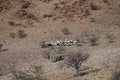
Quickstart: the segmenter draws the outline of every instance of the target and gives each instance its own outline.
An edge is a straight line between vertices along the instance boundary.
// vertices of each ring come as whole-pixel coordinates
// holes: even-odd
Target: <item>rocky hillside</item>
[[[45,78],[48,80],[80,80],[78,79],[85,80],[110,80],[113,75],[112,73],[119,68],[116,68],[116,63],[119,64],[120,52],[120,1],[118,0],[0,0],[0,80],[12,80],[16,73],[13,71],[24,71],[28,70],[32,65],[37,67],[42,65],[43,73],[41,73],[43,78]],[[64,58],[70,54],[72,54],[78,50],[84,53],[89,53],[90,56],[87,61],[85,61],[81,67],[81,69],[84,75],[77,77],[75,75],[75,70],[63,64]],[[57,62],[51,61],[55,59],[52,57],[57,55],[54,54],[59,54],[60,57],[62,53],[62,57],[58,58]]]

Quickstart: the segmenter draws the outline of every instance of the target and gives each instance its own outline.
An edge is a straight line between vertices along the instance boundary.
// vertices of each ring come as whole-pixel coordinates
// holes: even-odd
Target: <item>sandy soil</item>
[[[112,68],[113,68],[115,64],[113,61],[117,58],[115,57],[120,55],[120,1],[118,0],[105,0],[109,2],[104,2],[104,0],[51,0],[47,2],[47,0],[24,0],[18,1],[12,0],[14,1],[10,4],[10,8],[7,8],[7,2],[4,6],[4,4],[0,4],[3,8],[0,12],[0,44],[3,44],[2,50],[4,50],[5,51],[0,51],[0,80],[8,80],[10,79],[9,74],[12,70],[16,69],[17,70],[21,70],[31,65],[38,65],[42,64],[45,71],[44,76],[49,80],[80,80],[78,79],[85,80],[108,80],[111,75]],[[59,65],[62,61],[54,63],[53,64],[50,60],[44,59],[45,58],[41,55],[45,50],[50,49],[48,48],[41,48],[41,41],[51,41],[64,40],[67,39],[71,39],[75,40],[78,39],[84,44],[80,47],[81,46],[64,46],[65,50],[64,54],[68,54],[70,50],[71,51],[75,51],[79,49],[84,52],[90,53],[90,57],[83,66],[87,66],[90,73],[81,77],[74,77],[74,70],[71,68],[64,67],[63,69],[60,69]],[[89,39],[92,35],[99,37],[98,45],[94,46],[90,45]],[[19,30],[24,30],[27,35],[25,38],[19,38],[18,31]],[[65,36],[61,30],[65,28],[69,29],[71,34]],[[106,35],[112,35],[114,43],[109,43],[109,38],[106,38]],[[55,50],[59,49],[59,47],[50,48],[52,50],[51,54],[55,54]],[[15,38],[11,38],[10,33],[15,33]],[[101,70],[95,72],[91,71],[95,69],[99,69]],[[95,9],[90,7],[94,7],[95,5]],[[24,4],[28,6],[23,6]],[[5,0],[8,1],[10,0]]]

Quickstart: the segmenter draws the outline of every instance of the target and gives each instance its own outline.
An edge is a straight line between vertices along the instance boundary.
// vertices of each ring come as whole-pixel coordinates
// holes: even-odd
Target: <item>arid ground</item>
[[[43,76],[48,80],[110,80],[111,75],[112,77],[112,73],[116,68],[116,64],[118,64],[120,56],[120,0],[0,0],[0,56],[0,80],[12,80],[11,77],[11,71],[16,70],[22,70],[26,69],[32,65],[42,65],[44,70],[44,72]],[[73,68],[71,68],[64,66],[62,69],[60,65],[63,61],[63,60],[57,62],[53,62],[49,59],[45,59],[43,55],[45,52],[49,52],[51,56],[52,55],[55,54],[61,47],[65,50],[61,53],[65,55],[66,55],[72,52],[79,50],[85,53],[89,53],[90,55],[89,59],[85,62],[83,63],[81,68],[88,73],[80,77],[76,77],[74,76],[75,72]],[[46,41],[50,42],[51,41],[66,40],[64,39],[73,40],[78,40],[81,44],[74,45],[68,46],[56,46],[44,48],[41,47],[41,43]],[[96,43],[96,45],[91,45],[92,41],[90,39],[94,37],[97,38]],[[23,37],[20,36],[20,31],[23,31],[22,35]]]

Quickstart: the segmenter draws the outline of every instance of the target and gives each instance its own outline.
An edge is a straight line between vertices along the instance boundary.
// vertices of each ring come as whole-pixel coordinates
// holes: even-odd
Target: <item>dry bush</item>
[[[51,46],[52,48],[52,45],[50,44],[46,44],[46,41],[41,41],[40,44],[41,48],[46,48]]]
[[[51,14],[45,14],[41,17],[43,18],[47,18],[49,19],[54,15]]]
[[[112,70],[111,68],[112,74],[110,78],[110,80],[120,80],[120,55],[116,55],[113,61],[111,62],[115,62],[112,64],[114,64]]]
[[[110,0],[103,0],[103,2],[110,5]]]
[[[20,9],[15,13],[15,17],[16,15],[17,17],[22,19],[22,18],[26,19],[30,19],[33,20],[38,21],[37,17],[33,14],[35,13],[32,13],[24,9]]]
[[[3,46],[3,44],[0,44],[0,52],[2,50]]]
[[[40,1],[48,3],[49,2],[53,0],[40,0]]]
[[[42,56],[46,59],[50,59],[50,55],[51,51],[50,49],[48,50],[43,51]]]
[[[2,12],[12,9],[18,5],[23,1],[25,0],[0,0],[0,12]]]
[[[72,20],[76,18],[81,18],[89,16],[90,14],[88,6],[86,2],[86,0],[76,0],[78,1],[74,1],[71,3],[67,2],[69,3],[62,4],[60,4],[64,6],[55,5],[54,11],[55,9],[56,11],[56,12],[54,20],[58,19],[59,17],[59,19],[64,18]]]
[[[109,43],[113,43],[115,38],[113,34],[106,34],[106,38],[107,38]]]
[[[111,79],[109,80],[120,80],[120,64],[119,62],[119,66],[115,67],[115,69],[112,73]]]
[[[15,38],[16,36],[17,35],[13,32],[12,32],[8,35],[12,38]]]
[[[114,72],[112,75],[112,76],[111,80],[120,80],[120,71],[116,71],[118,72]]]
[[[12,80],[46,80],[46,79],[42,77],[43,73],[43,71],[42,66],[32,66],[29,70],[21,71],[15,71],[17,70],[13,71],[12,72],[13,77],[14,76]]]
[[[29,7],[31,3],[28,1],[24,1],[23,5],[20,7],[24,9]]]
[[[60,31],[62,31],[64,35],[68,35],[71,34],[70,30],[68,28],[64,28]]]
[[[7,10],[11,8],[11,5],[10,0],[0,0],[0,12]]]
[[[18,34],[19,38],[24,38],[28,35],[27,34],[26,35],[24,30],[18,30]]]
[[[54,62],[60,61],[64,59],[64,57],[63,53],[64,49],[63,48],[59,48],[55,53],[56,54],[51,55],[50,58],[51,61]]]
[[[88,59],[89,58],[89,54],[84,53],[79,51],[72,53],[66,56],[64,60],[65,64],[71,67],[76,70],[76,76],[80,76],[81,74],[81,70],[80,69],[82,65],[82,63]]]
[[[89,37],[89,41],[92,46],[94,46],[98,44],[97,41],[98,43],[99,37],[93,36],[90,38]]]
[[[12,26],[15,26],[15,23],[13,21],[9,21],[8,24]]]
[[[95,3],[91,3],[90,6],[91,9],[94,10],[100,10],[101,9],[100,6],[96,5]]]
[[[31,12],[31,8],[32,2],[30,1],[23,1],[21,2],[22,4],[17,10],[14,15],[19,19],[23,19],[29,21],[29,20],[33,20],[39,22],[38,17],[34,14],[36,13]]]

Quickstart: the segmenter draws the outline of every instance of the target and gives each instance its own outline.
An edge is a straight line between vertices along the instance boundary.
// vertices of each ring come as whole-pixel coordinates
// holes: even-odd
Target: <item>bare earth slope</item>
[[[17,70],[21,70],[30,66],[31,65],[38,65],[43,64],[45,71],[45,72],[44,76],[49,80],[79,80],[80,78],[78,77],[74,77],[74,70],[70,68],[65,68],[61,70],[58,65],[60,64],[60,62],[52,63],[50,60],[44,59],[42,55],[43,51],[47,51],[49,48],[41,48],[41,44],[39,44],[43,41],[53,41],[69,39],[76,40],[80,40],[80,42],[84,45],[80,46],[75,46],[77,45],[69,46],[64,46],[65,50],[64,54],[68,54],[70,50],[71,51],[75,51],[79,49],[90,54],[90,57],[88,61],[83,65],[88,66],[89,70],[94,69],[100,69],[100,71],[96,72],[92,72],[86,75],[81,77],[81,79],[82,80],[109,80],[109,78],[111,74],[111,69],[114,65],[113,60],[114,62],[115,57],[120,55],[120,0],[11,0],[0,0],[0,44],[4,44],[3,45],[2,49],[0,49],[0,80],[11,80],[9,76],[12,70],[16,69]],[[99,38],[98,43],[99,44],[95,46],[91,46],[89,40],[92,36],[100,37]],[[18,30],[24,30],[27,35],[25,38],[19,38]],[[65,28],[69,29],[70,34],[66,35],[65,35],[63,31],[61,31]],[[50,48],[52,50],[51,54],[54,54],[55,52],[59,47],[53,47],[55,48]],[[11,38],[11,32],[15,38]],[[110,40],[113,40],[113,42],[109,43]],[[109,35],[111,36],[106,36]]]

